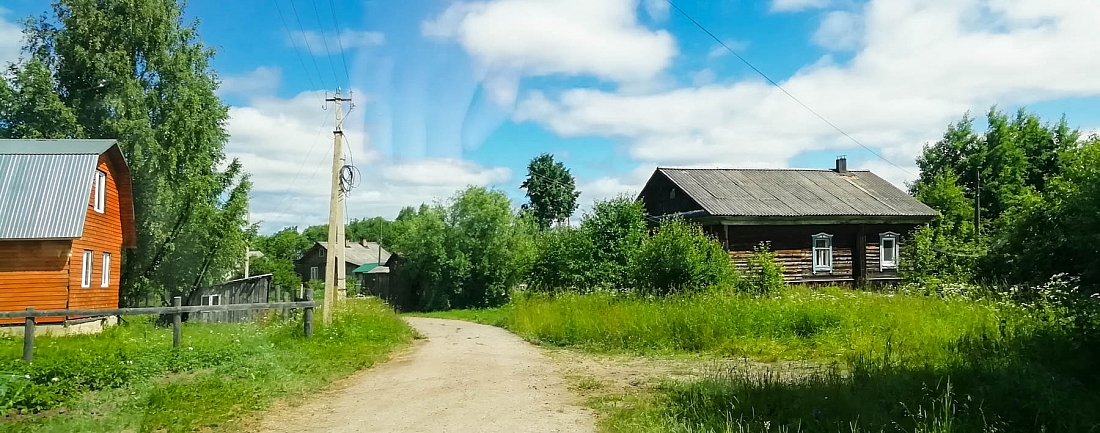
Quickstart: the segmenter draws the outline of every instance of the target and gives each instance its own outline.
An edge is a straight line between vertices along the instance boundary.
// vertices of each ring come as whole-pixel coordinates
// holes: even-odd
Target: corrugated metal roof
[[[70,239],[82,236],[95,170],[99,153],[65,154],[4,154],[7,148],[0,148],[0,239]]]
[[[19,155],[39,155],[43,154],[58,155],[70,154],[75,155],[101,155],[117,142],[112,139],[7,139],[0,141],[0,154]]]
[[[353,242],[349,247],[345,248],[345,261],[357,265],[361,265],[373,263],[384,264],[389,258],[391,254],[374,242],[367,242],[366,246]],[[322,248],[328,249],[327,242],[317,242]]]
[[[868,171],[849,171],[841,174],[831,170],[758,169],[694,169],[658,168],[657,171],[667,177],[713,216],[788,217],[827,216],[911,216],[930,217],[935,215],[935,211],[876,175]]]

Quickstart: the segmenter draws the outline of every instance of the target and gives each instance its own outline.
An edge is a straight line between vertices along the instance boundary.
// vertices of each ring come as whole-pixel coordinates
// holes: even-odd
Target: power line
[[[344,52],[344,48],[342,44],[342,39],[340,33],[340,27],[334,5],[333,0],[329,0],[330,8],[333,18],[336,33],[336,37],[339,45],[341,58],[343,64],[345,75],[347,78],[347,83],[350,89],[352,84]]]
[[[841,134],[880,159],[914,177],[915,175],[906,169],[891,161],[853,137],[807,105],[785,89],[779,84],[731,48],[714,34],[710,31],[670,0],[665,0],[669,5],[717,42],[728,51],[762,77],[808,111]]]
[[[309,39],[307,34],[301,21],[300,16],[297,12],[294,0],[289,0],[297,22],[298,22],[300,28],[302,40],[311,56],[317,72],[319,80],[322,82],[322,86],[327,86],[324,82],[318,65],[316,56],[313,51],[309,43]]]
[[[298,168],[290,183],[287,184],[287,188],[282,193],[283,196],[278,203],[275,209],[279,209],[286,199],[289,192],[293,187],[296,181],[301,173],[303,168],[306,164],[298,165]],[[325,111],[325,115],[322,124],[319,128],[319,133],[315,136],[306,156],[302,159],[306,162],[317,144],[319,138],[325,130],[325,126],[327,123],[329,111]]]
[[[327,38],[325,35],[324,27],[321,22],[321,18],[319,10],[317,6],[317,0],[312,1],[320,30],[321,36],[324,44],[326,57],[328,58],[335,83],[339,83],[338,77],[336,73],[336,68],[334,63],[333,63],[330,49],[327,43]]]
[[[283,25],[288,37],[291,39],[292,46],[298,58],[312,89],[318,89],[314,81],[313,83],[312,77],[309,73],[308,68],[305,63],[296,44],[293,39],[293,36],[286,22],[280,6],[279,5],[278,0],[273,0],[278,12]]]

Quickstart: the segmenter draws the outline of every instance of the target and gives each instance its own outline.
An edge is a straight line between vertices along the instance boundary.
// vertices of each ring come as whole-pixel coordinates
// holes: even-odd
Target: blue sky
[[[993,104],[1011,110],[1024,106],[1052,120],[1065,113],[1071,125],[1092,131],[1100,126],[1100,59],[1093,41],[1100,40],[1100,6],[1091,1],[997,0],[810,0],[720,1],[679,0],[678,5],[791,93],[882,156],[884,161],[841,135],[766,82],[662,0],[509,0],[455,1],[244,0],[189,2],[187,16],[199,19],[202,40],[219,51],[212,64],[223,79],[222,97],[232,106],[227,154],[242,160],[255,181],[251,216],[267,230],[325,222],[333,110],[323,110],[321,100],[338,86],[352,91],[355,107],[347,116],[348,156],[362,172],[362,185],[349,196],[350,217],[394,216],[400,207],[443,198],[468,184],[496,186],[520,202],[526,162],[541,152],[552,152],[577,175],[584,209],[592,200],[638,191],[655,166],[830,168],[836,155],[847,154],[852,167],[870,169],[900,186],[917,172],[913,160],[923,143],[936,139],[947,125],[968,110],[980,116]],[[9,0],[0,18],[0,60],[13,60],[18,19],[47,10],[48,1]]]

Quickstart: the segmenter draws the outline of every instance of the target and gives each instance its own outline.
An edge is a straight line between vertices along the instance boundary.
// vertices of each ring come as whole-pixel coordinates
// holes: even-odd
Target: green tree
[[[131,168],[139,248],[124,252],[121,295],[123,304],[133,304],[154,295],[166,303],[169,296],[185,295],[198,287],[218,281],[241,266],[249,229],[245,219],[250,185],[238,161],[225,158],[227,107],[215,93],[218,86],[217,74],[208,66],[214,52],[199,41],[196,22],[184,23],[182,6],[174,0],[60,0],[54,4],[51,13],[28,21],[25,30],[27,60],[6,77],[0,106],[4,135],[11,137],[72,137],[117,138]],[[50,121],[30,117],[47,114]],[[47,88],[54,96],[43,94]]]
[[[633,285],[631,264],[648,235],[648,229],[642,204],[626,196],[622,196],[612,199],[595,202],[591,211],[582,217],[580,229],[592,247],[588,275],[590,288],[613,288],[628,291]]]
[[[328,242],[328,224],[323,224],[321,225],[316,225],[308,227],[302,231],[302,236],[312,242]]]
[[[705,235],[699,226],[680,219],[669,219],[662,222],[654,235],[644,241],[636,260],[634,269],[638,289],[643,293],[657,295],[665,295],[716,288],[729,287],[736,281],[736,274],[728,254],[719,242]]]
[[[528,176],[521,186],[526,192],[533,215],[539,227],[544,230],[550,227],[553,223],[567,220],[577,208],[577,199],[580,193],[575,189],[575,179],[561,162],[555,162],[553,155],[544,153],[532,159],[528,166]]]
[[[477,187],[471,187],[456,194],[446,205],[422,206],[414,213],[405,211],[400,223],[403,227],[394,242],[394,249],[402,258],[400,283],[412,289],[418,298],[418,308],[422,310],[435,310],[453,308],[478,308],[499,306],[507,302],[513,287],[520,283],[530,265],[534,248],[531,236],[533,230],[527,222],[513,213],[510,201],[504,193]]]

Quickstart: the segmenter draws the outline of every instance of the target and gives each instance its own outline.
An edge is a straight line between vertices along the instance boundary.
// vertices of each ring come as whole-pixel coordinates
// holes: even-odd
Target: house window
[[[82,276],[81,287],[86,288],[91,287],[92,277],[92,271],[93,251],[84,249],[82,257],[81,276]]]
[[[93,206],[95,211],[99,213],[104,213],[105,209],[105,199],[106,177],[106,173],[102,171],[96,170],[95,179],[93,187],[94,201]]]
[[[319,271],[318,267],[315,266],[310,268],[310,279],[313,280],[318,280],[319,278]]]
[[[880,255],[879,259],[880,265],[880,269],[897,269],[899,253],[898,234],[894,233],[884,233],[880,235],[880,246],[879,251]]]
[[[108,287],[110,283],[111,259],[111,253],[103,253],[102,256],[101,287]]]
[[[219,294],[213,294],[211,295],[205,295],[201,297],[200,304],[203,306],[214,306],[221,305],[221,299]]]
[[[833,249],[832,247],[833,235],[822,233],[812,236],[813,254],[813,272],[823,271],[826,272],[832,271],[833,263]]]

